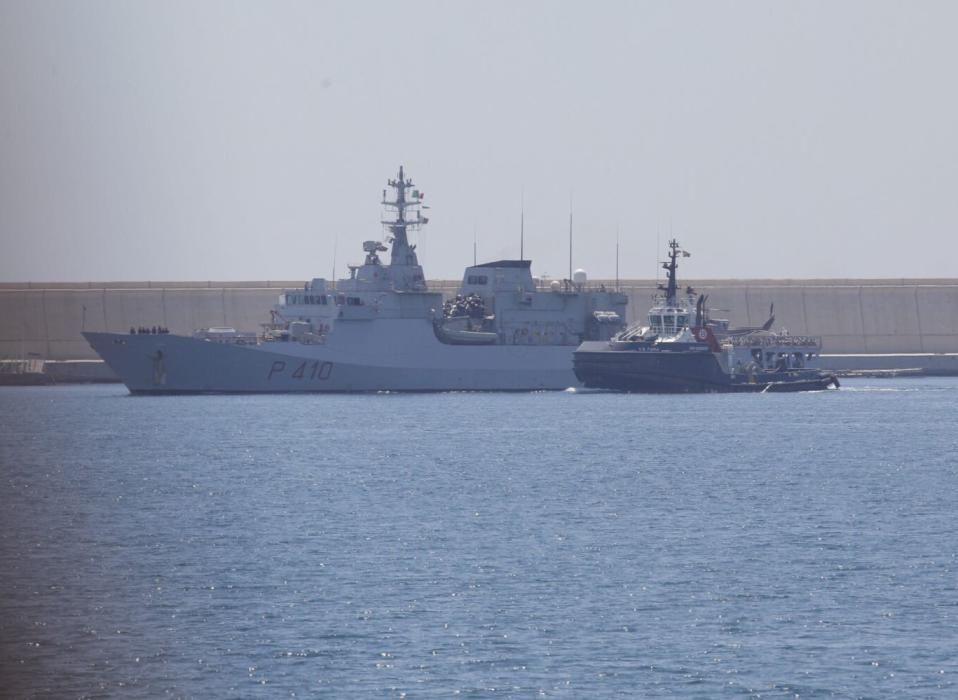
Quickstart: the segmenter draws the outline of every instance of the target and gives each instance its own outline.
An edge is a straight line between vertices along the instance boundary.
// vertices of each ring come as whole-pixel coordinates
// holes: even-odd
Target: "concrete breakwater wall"
[[[188,334],[201,327],[228,326],[243,330],[258,330],[284,288],[300,288],[303,282],[291,281],[239,282],[0,283],[0,358],[37,357],[53,360],[95,359],[95,355],[80,335],[82,330],[129,332],[130,327],[161,325],[178,334]],[[878,354],[883,353],[935,353],[958,352],[958,279],[922,280],[704,280],[687,282],[700,291],[709,294],[708,304],[716,317],[728,318],[736,325],[759,325],[767,319],[770,303],[775,305],[776,326],[796,334],[822,336],[826,353]],[[620,289],[629,295],[630,322],[645,315],[656,287],[653,280],[621,280]],[[459,281],[431,281],[431,289],[454,295]],[[614,286],[611,280],[593,280],[590,285]]]

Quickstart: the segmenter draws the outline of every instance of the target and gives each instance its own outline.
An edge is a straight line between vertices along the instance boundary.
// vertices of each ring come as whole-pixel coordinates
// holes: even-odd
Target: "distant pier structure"
[[[841,279],[785,280],[757,279],[725,280],[689,280],[694,289],[708,294],[714,317],[728,317],[733,325],[754,326],[765,322],[774,303],[775,325],[796,334],[821,336],[825,354],[860,356],[958,354],[958,279]],[[89,360],[97,357],[79,334],[84,330],[124,332],[132,328],[159,326],[178,334],[191,334],[195,329],[222,326],[258,331],[283,288],[301,286],[302,281],[276,280],[272,281],[192,282],[0,283],[0,359]],[[619,280],[618,287],[629,296],[630,321],[645,315],[656,288],[655,280]],[[454,296],[460,280],[429,281],[429,287]],[[590,280],[591,284],[613,287],[615,280]]]

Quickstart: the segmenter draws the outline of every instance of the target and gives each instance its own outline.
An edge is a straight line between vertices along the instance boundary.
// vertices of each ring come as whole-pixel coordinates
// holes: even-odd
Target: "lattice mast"
[[[677,304],[677,292],[678,290],[676,272],[678,266],[677,259],[681,254],[684,257],[690,257],[689,253],[681,249],[680,245],[676,239],[670,239],[669,246],[668,261],[662,263],[662,268],[665,269],[667,276],[667,284],[664,288],[667,307],[675,307]]]
[[[418,230],[429,221],[422,215],[421,208],[428,208],[422,203],[423,193],[416,189],[411,179],[405,177],[403,166],[399,167],[398,179],[388,179],[387,184],[395,190],[395,200],[387,200],[387,190],[383,190],[383,206],[396,211],[395,219],[382,220],[383,224],[388,227],[391,235],[391,265],[409,266],[418,264],[414,245],[410,245],[408,238],[408,230]]]

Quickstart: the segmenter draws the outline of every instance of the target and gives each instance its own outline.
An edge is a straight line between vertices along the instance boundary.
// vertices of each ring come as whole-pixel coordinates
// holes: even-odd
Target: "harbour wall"
[[[259,330],[283,289],[302,287],[302,281],[242,281],[230,282],[4,283],[0,285],[0,358],[37,357],[52,360],[92,359],[96,356],[81,336],[81,330],[128,332],[131,327],[162,326],[177,334],[189,334],[202,327],[228,326],[243,330]],[[958,279],[838,280],[755,280],[692,280],[687,283],[707,295],[713,317],[729,318],[733,325],[758,326],[767,319],[770,305],[774,303],[775,327],[788,329],[792,334],[821,336],[825,353],[850,354],[958,353]],[[629,321],[646,315],[657,283],[651,280],[621,280],[618,287],[629,296]],[[429,286],[448,295],[455,294],[460,281],[436,280]],[[614,287],[612,280],[591,280],[588,285]]]

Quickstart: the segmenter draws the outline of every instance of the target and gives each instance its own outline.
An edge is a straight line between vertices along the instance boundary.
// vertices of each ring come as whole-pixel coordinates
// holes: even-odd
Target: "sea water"
[[[958,379],[844,379],[842,390],[802,394],[654,396],[589,393],[131,397],[121,385],[0,389],[0,655],[3,695],[73,697],[849,697],[957,697],[958,689]]]

